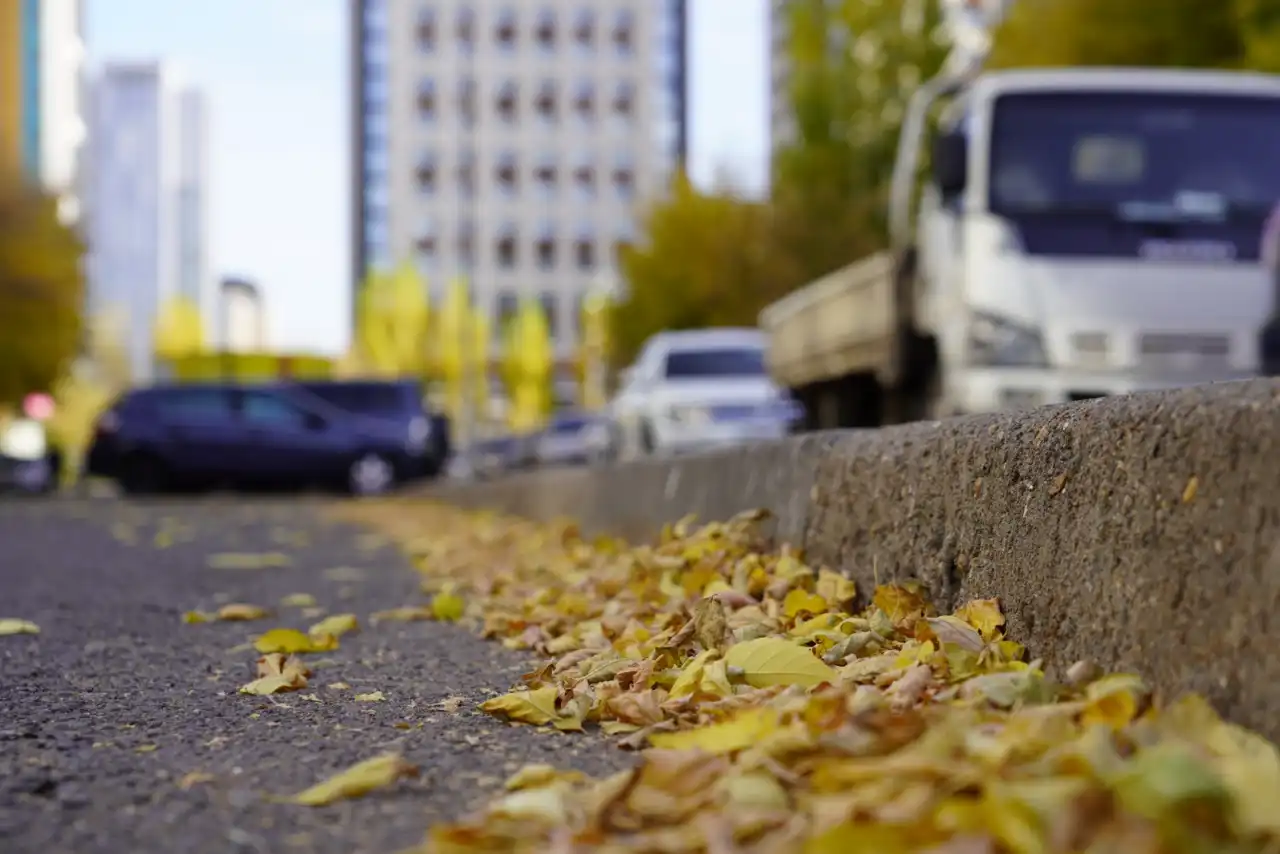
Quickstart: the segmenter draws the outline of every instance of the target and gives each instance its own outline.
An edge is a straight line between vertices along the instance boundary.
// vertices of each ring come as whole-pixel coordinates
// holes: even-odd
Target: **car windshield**
[[[408,397],[402,387],[392,384],[370,384],[328,385],[318,384],[302,386],[309,392],[343,409],[358,412],[398,413],[405,410]]]
[[[743,346],[694,349],[681,349],[668,352],[663,375],[668,379],[694,379],[714,377],[751,377],[764,376],[766,372],[763,348]]]
[[[1276,157],[1275,140],[1280,137],[1280,98],[1209,94],[1097,91],[1016,93],[999,96],[993,107],[988,208],[1014,228],[1027,255],[1110,257],[1160,260],[1175,250],[1182,257],[1211,261],[1252,262],[1258,260],[1263,219],[1280,197],[1280,157]]]
[[[1280,157],[1276,156],[1276,141],[1280,136],[1280,98],[1198,93],[1096,92],[1011,93],[997,97],[993,111],[990,164],[989,208],[998,214],[1106,209],[1127,218],[1221,219],[1231,209],[1266,213],[1280,197]]]

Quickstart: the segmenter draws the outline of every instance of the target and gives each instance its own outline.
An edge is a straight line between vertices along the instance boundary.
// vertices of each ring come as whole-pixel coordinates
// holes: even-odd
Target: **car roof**
[[[652,339],[653,345],[665,350],[700,349],[702,348],[763,347],[767,341],[763,331],[753,327],[719,327],[691,330],[678,330],[659,333]]]

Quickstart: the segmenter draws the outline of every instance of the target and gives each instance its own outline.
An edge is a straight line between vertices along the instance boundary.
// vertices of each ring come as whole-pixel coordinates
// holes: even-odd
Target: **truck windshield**
[[[1202,93],[1096,91],[1015,93],[998,96],[993,108],[988,209],[1015,224],[1028,253],[1104,255],[1139,254],[1143,243],[1151,239],[1221,243],[1235,260],[1257,260],[1261,223],[1280,197],[1280,161],[1274,141],[1280,137],[1280,98]]]
[[[749,377],[764,376],[766,372],[763,350],[758,348],[740,347],[721,347],[717,348],[674,350],[667,355],[664,374],[667,379],[695,379],[717,377]]]

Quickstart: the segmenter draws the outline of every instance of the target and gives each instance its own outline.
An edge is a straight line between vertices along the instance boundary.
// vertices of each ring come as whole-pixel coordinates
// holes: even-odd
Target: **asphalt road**
[[[524,762],[550,762],[599,773],[625,766],[630,757],[594,736],[570,736],[503,724],[473,710],[478,701],[511,688],[531,662],[452,625],[424,622],[367,624],[370,612],[422,601],[416,575],[399,554],[360,532],[321,520],[318,500],[214,498],[152,505],[86,500],[0,501],[0,616],[31,620],[41,627],[40,635],[0,636],[0,852],[77,852],[389,852],[418,842],[431,822],[460,816]],[[365,625],[333,652],[309,658],[316,672],[307,691],[262,699],[236,693],[252,677],[257,654],[245,644],[259,632],[279,625],[305,629],[314,619],[285,607],[275,620],[253,623],[185,624],[182,613],[236,601],[271,606],[295,592],[310,594],[331,613],[355,612]],[[422,768],[421,778],[364,799],[316,809],[279,803],[271,796],[292,794],[357,761],[395,749]],[[228,552],[289,554],[290,565],[251,569],[211,568],[210,555]],[[382,692],[382,702],[356,701],[355,693]]]

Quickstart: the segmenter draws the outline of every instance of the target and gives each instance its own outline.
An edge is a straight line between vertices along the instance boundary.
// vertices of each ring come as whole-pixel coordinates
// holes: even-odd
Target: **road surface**
[[[6,854],[64,852],[386,852],[417,843],[431,822],[460,816],[524,762],[550,762],[600,774],[626,765],[630,757],[594,736],[570,736],[503,724],[473,710],[478,701],[512,687],[531,660],[475,638],[462,627],[431,622],[367,624],[370,612],[424,601],[414,571],[398,553],[361,532],[322,521],[319,500],[212,498],[150,505],[102,500],[0,501],[0,618],[30,619],[42,629],[38,635],[0,636],[0,847]],[[280,608],[276,619],[251,623],[184,624],[182,614],[236,601],[275,607],[284,596],[306,593],[330,613],[356,613],[364,631],[342,638],[341,649],[309,658],[316,671],[306,691],[263,699],[237,693],[252,676],[257,655],[246,642],[276,625],[305,629],[313,620],[295,607]],[[312,809],[271,800],[298,791],[357,761],[394,749],[422,767],[421,778],[363,800]],[[210,565],[212,555],[286,553],[289,565],[230,569]],[[376,692],[386,700],[357,702],[355,695]]]

